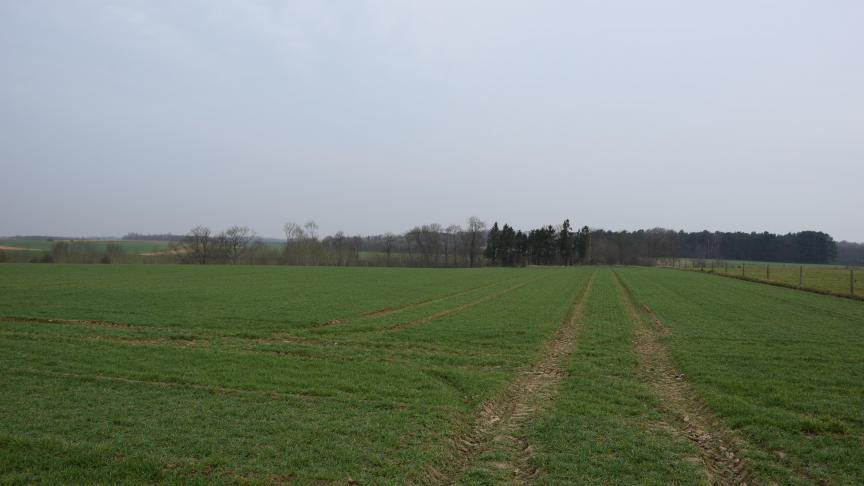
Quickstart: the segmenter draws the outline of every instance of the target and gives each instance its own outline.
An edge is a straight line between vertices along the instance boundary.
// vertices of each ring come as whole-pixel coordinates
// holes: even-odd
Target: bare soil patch
[[[635,324],[635,338],[634,347],[639,359],[639,368],[653,392],[661,399],[663,411],[669,419],[668,425],[675,434],[689,438],[698,448],[702,465],[711,483],[717,485],[747,485],[751,476],[746,463],[739,453],[741,441],[721,423],[692,387],[684,375],[675,365],[658,335],[668,334],[669,330],[649,307],[644,307],[651,324],[644,320],[629,290],[616,274],[616,282],[621,292],[623,302]]]
[[[38,249],[22,247],[8,246],[6,246],[0,245],[0,251],[38,251]]]
[[[171,249],[153,252],[145,252],[138,254],[141,256],[172,256],[181,255],[187,253],[187,250],[182,248],[178,249]]]
[[[508,472],[513,484],[522,484],[536,479],[541,472],[533,465],[533,446],[517,436],[519,427],[533,417],[540,409],[555,399],[558,386],[566,376],[566,362],[575,350],[578,335],[582,328],[584,305],[591,292],[594,278],[593,274],[573,303],[563,323],[544,346],[541,359],[528,369],[522,372],[496,398],[482,404],[476,416],[474,424],[469,432],[452,440],[454,452],[447,464],[429,466],[419,482],[425,484],[453,484],[476,462],[479,455],[485,451],[492,449],[507,451],[508,461],[493,463],[491,467]]]

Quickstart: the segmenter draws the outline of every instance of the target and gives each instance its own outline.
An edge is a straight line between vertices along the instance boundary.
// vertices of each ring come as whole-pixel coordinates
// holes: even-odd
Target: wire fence
[[[826,265],[777,263],[690,259],[659,259],[656,265],[686,270],[705,272],[763,282],[795,288],[839,295],[864,298],[864,268],[851,266],[834,266]]]

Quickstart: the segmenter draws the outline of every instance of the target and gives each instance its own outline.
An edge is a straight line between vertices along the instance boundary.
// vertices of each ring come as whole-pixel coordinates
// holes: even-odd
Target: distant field
[[[42,251],[46,250],[50,250],[53,241],[45,240],[41,239],[37,240],[29,239],[0,239],[0,247],[18,248],[24,250]]]
[[[0,483],[272,483],[447,484],[710,484],[856,484],[864,475],[864,303],[704,274],[648,268],[429,269],[238,266],[4,264],[0,272]]]
[[[676,260],[676,267],[688,270],[694,270],[739,277],[771,283],[777,283],[793,287],[831,293],[839,295],[850,295],[854,292],[855,296],[864,297],[864,267],[855,267],[820,264],[805,264],[729,261],[695,260]],[[850,277],[854,279],[850,287]],[[660,264],[670,264],[668,261]]]
[[[116,243],[127,252],[131,254],[138,254],[149,252],[162,251],[168,247],[169,242],[165,241],[122,240],[62,240],[63,241],[87,242],[94,245],[100,252],[104,252],[105,246],[109,243]],[[11,247],[34,251],[50,251],[53,243],[60,240],[34,239],[0,239],[0,247]],[[4,250],[7,251],[16,251],[14,250]]]

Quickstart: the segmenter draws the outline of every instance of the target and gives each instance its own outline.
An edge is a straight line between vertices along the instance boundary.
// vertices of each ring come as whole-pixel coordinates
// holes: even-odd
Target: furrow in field
[[[343,362],[356,362],[370,359],[362,353],[356,355],[348,354],[337,356],[325,354],[329,348],[337,346],[344,350],[351,348],[361,350],[367,350],[371,348],[385,350],[388,354],[397,351],[404,351],[404,346],[381,343],[335,343],[329,340],[288,338],[272,339],[219,338],[218,342],[201,339],[140,338],[124,336],[94,335],[90,336],[63,335],[57,336],[0,329],[0,335],[17,339],[42,340],[52,343],[86,343],[113,344],[182,350],[203,350],[234,355],[248,355],[252,354],[286,356],[304,360],[337,360]],[[431,353],[437,356],[451,355],[463,357],[470,353],[426,346],[418,346],[400,356],[385,358],[378,354],[374,360],[402,364],[412,364],[419,355],[427,355]],[[296,345],[311,346],[317,354],[307,353],[308,348],[250,348],[247,343],[255,343],[261,345]]]
[[[197,390],[207,392],[212,394],[242,396],[255,396],[271,400],[290,402],[312,402],[343,403],[347,405],[381,405],[380,401],[360,398],[355,395],[347,395],[343,396],[307,394],[255,388],[243,388],[218,385],[211,385],[186,381],[170,381],[164,380],[131,378],[127,376],[90,374],[52,371],[18,367],[6,370],[11,373],[20,373],[59,379],[71,379],[92,382],[108,382],[162,388],[173,388],[187,390]],[[385,405],[396,407],[409,407],[413,405],[407,402],[389,400]]]
[[[446,300],[466,295],[496,284],[493,282],[488,284],[466,288],[436,297],[387,308],[380,309],[353,317],[332,320],[316,326],[322,328],[369,320],[386,316],[400,312],[414,309]],[[114,321],[87,319],[68,319],[14,316],[0,316],[0,320],[14,322],[40,324],[71,325],[98,327],[118,327],[122,328],[145,327],[152,329],[169,329],[164,327],[139,325]]]
[[[160,387],[166,387],[201,390],[216,393],[255,395],[264,396],[275,399],[298,400],[308,400],[327,399],[328,397],[271,391],[257,389],[239,388],[176,381],[150,380],[131,378],[120,376],[83,374],[67,372],[59,372],[26,368],[12,368],[7,371],[59,378],[69,378],[90,381],[101,381]]]
[[[144,337],[101,335],[88,335],[84,336],[76,335],[56,335],[44,333],[23,332],[19,331],[0,329],[0,336],[6,336],[14,338],[22,338],[32,340],[42,340],[54,343],[73,342],[84,342],[118,344],[180,348],[187,348],[193,346],[199,346],[203,345],[202,340],[188,339],[171,339],[164,337]]]
[[[445,300],[469,294],[478,290],[492,286],[495,282],[484,285],[472,287],[443,295],[429,299],[426,299],[397,306],[385,308],[366,313],[353,318],[337,319],[329,321],[318,327],[329,327],[351,323],[351,322],[362,321],[383,317],[400,312],[414,309]]]
[[[539,279],[537,278],[527,281],[472,301],[413,320],[400,323],[390,326],[375,329],[372,331],[398,331],[414,327],[455,314],[476,306],[499,298],[513,291],[520,289]]]
[[[453,456],[447,465],[428,466],[420,482],[426,484],[454,484],[476,462],[482,453],[493,448],[507,451],[507,462],[497,462],[492,466],[508,472],[515,484],[527,483],[539,476],[539,471],[532,465],[533,450],[531,445],[524,440],[517,437],[519,427],[535,416],[541,405],[554,399],[559,385],[566,376],[566,367],[568,359],[575,350],[578,335],[581,330],[584,307],[592,288],[594,277],[593,273],[576,298],[565,320],[544,346],[541,359],[516,377],[498,396],[482,405],[477,413],[473,426],[469,432],[453,439]]]
[[[391,308],[382,309],[362,315],[359,319],[363,320],[386,316],[398,312],[417,308],[426,305],[442,301],[450,298],[462,296],[493,285],[495,284],[494,282],[485,285],[477,286],[446,294],[441,296]]]
[[[4,320],[14,322],[44,324],[71,325],[77,325],[99,327],[121,327],[125,328],[140,327],[132,324],[101,320],[87,320],[67,319],[45,318],[10,316],[0,316],[0,320]]]
[[[669,425],[677,433],[688,438],[698,447],[704,468],[712,484],[721,485],[739,485],[749,483],[751,475],[748,466],[738,452],[740,440],[734,437],[733,433],[724,427],[709,408],[701,399],[675,364],[658,336],[668,334],[668,329],[647,305],[644,310],[650,322],[646,322],[627,286],[615,271],[616,283],[620,291],[622,302],[627,309],[635,325],[635,338],[634,347],[639,360],[639,370],[646,378],[651,389],[662,401],[665,413],[669,416]]]

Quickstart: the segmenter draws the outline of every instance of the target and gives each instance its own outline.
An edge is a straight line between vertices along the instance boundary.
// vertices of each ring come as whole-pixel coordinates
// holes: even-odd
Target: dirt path
[[[513,484],[523,484],[536,478],[540,472],[532,465],[533,451],[531,445],[516,436],[520,426],[534,416],[540,407],[554,399],[557,393],[557,386],[565,379],[567,362],[575,349],[579,332],[582,328],[582,318],[585,304],[591,292],[594,278],[593,273],[575,300],[563,323],[545,345],[542,358],[528,369],[522,372],[494,399],[482,405],[469,432],[453,439],[453,455],[447,464],[428,467],[420,482],[424,484],[453,484],[475,463],[483,452],[491,450],[503,451],[508,459],[506,462],[496,462],[490,465],[504,473]]]
[[[729,430],[725,428],[693,389],[682,372],[676,367],[659,336],[669,334],[669,330],[648,306],[641,313],[631,293],[616,272],[615,279],[623,302],[635,325],[635,350],[639,360],[639,370],[645,377],[651,389],[661,400],[663,411],[669,419],[668,425],[677,434],[688,438],[698,447],[702,464],[711,483],[715,485],[747,485],[751,477],[746,463],[738,454],[739,442]]]
[[[183,255],[189,252],[185,249],[181,248],[175,249],[168,249],[159,251],[155,251],[145,252],[139,253],[140,256],[174,256]]]

